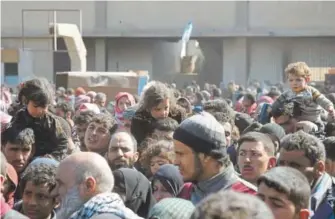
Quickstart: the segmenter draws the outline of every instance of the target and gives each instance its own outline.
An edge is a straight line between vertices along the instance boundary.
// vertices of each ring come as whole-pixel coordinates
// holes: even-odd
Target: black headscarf
[[[114,192],[118,193],[124,200],[125,206],[132,210],[135,213],[141,217],[146,218],[150,210],[156,202],[153,196],[151,187],[150,182],[143,174],[136,170],[128,168],[120,168],[120,169],[113,171],[114,176],[115,180]]]
[[[170,164],[166,164],[161,166],[160,167],[154,176],[152,182],[154,182],[154,180],[159,180],[161,184],[165,187],[165,189],[175,197],[178,195],[184,184],[184,182],[180,173],[178,169],[179,168],[174,165]]]

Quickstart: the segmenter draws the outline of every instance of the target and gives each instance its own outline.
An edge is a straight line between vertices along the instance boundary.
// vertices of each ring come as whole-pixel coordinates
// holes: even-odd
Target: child
[[[66,155],[68,142],[65,134],[59,122],[54,115],[48,112],[48,105],[53,102],[52,87],[46,79],[41,78],[37,78],[25,82],[21,90],[25,106],[24,108],[18,111],[11,121],[10,125],[19,129],[29,128],[33,129],[35,137],[35,143],[36,147],[35,156],[42,156],[49,154],[58,160],[62,160],[65,155]]]
[[[307,85],[310,81],[311,72],[309,68],[305,62],[298,62],[289,64],[285,71],[289,83],[290,89],[282,94],[277,100],[281,102],[294,102],[298,104],[300,109],[300,115],[297,116],[298,121],[310,121],[322,126],[320,116],[322,108],[328,111],[329,115],[334,118],[334,109],[333,105],[330,100],[329,100],[315,88]]]
[[[43,164],[28,166],[20,182],[20,187],[22,195],[22,201],[15,203],[14,209],[27,216],[30,218],[43,218],[56,219],[56,215],[55,208],[58,203],[55,198],[51,195],[51,191],[56,187],[56,171],[57,167],[53,165]]]

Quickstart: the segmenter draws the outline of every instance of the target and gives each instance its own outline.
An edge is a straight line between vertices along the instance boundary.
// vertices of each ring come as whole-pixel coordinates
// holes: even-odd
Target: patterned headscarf
[[[115,100],[115,104],[114,109],[115,117],[119,125],[122,125],[123,123],[124,118],[123,113],[125,112],[121,110],[118,106],[118,101],[123,97],[127,97],[130,102],[131,107],[132,106],[135,105],[135,101],[134,96],[126,92],[120,92],[116,95]]]

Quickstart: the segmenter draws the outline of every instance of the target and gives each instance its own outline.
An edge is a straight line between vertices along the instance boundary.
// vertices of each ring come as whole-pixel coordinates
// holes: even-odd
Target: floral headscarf
[[[135,103],[136,103],[134,98],[133,95],[130,94],[126,92],[120,92],[116,95],[115,100],[115,104],[114,109],[115,117],[119,125],[122,125],[123,123],[124,118],[123,114],[124,110],[122,110],[118,107],[118,103],[121,98],[123,97],[127,97],[129,101],[131,106],[135,105]]]

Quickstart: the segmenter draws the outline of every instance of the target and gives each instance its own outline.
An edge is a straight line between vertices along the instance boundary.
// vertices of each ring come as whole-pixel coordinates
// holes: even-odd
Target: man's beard
[[[62,198],[60,207],[58,211],[57,212],[57,218],[60,219],[69,219],[72,214],[80,209],[85,202],[81,200],[81,199],[78,188],[75,187],[75,186],[68,190],[68,191],[64,198]]]
[[[128,161],[124,160],[123,161],[125,162],[121,162],[116,164],[115,161],[119,161],[122,159],[118,159],[111,161],[113,162],[108,161],[110,167],[112,171],[122,168],[132,168],[134,167],[134,163],[135,163],[133,158],[129,159]]]
[[[191,179],[189,180],[187,180],[195,184],[199,181],[198,180],[203,173],[204,172],[202,164],[199,157],[197,153],[194,153],[194,172]]]

